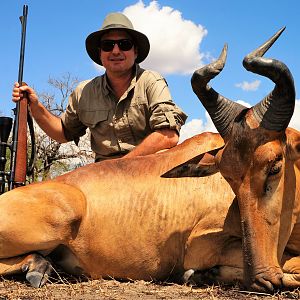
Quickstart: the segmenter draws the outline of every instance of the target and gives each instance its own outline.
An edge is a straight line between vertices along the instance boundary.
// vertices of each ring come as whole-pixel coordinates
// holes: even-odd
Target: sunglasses
[[[103,51],[108,52],[112,51],[115,45],[116,44],[117,44],[120,50],[123,51],[128,51],[132,49],[133,45],[134,45],[132,40],[128,39],[122,39],[118,40],[104,40],[100,41],[100,49]]]

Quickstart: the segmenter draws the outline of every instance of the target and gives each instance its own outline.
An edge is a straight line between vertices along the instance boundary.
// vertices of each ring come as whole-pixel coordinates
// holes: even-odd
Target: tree
[[[36,156],[36,160],[34,166],[34,177],[31,179],[35,181],[42,180],[59,175],[65,172],[93,161],[93,154],[90,148],[89,137],[89,133],[82,137],[77,147],[73,141],[65,144],[61,144],[51,139],[40,129],[35,122]],[[53,95],[48,92],[39,93],[39,99],[48,110],[55,115],[59,116],[62,114],[66,107],[69,96],[79,81],[76,77],[73,77],[68,73],[57,79],[53,78],[49,78],[48,82],[53,91]]]

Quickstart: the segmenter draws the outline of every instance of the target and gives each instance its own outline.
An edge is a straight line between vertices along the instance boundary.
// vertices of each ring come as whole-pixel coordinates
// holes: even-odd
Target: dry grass
[[[156,283],[142,281],[126,282],[121,282],[114,280],[94,280],[67,278],[63,276],[59,276],[56,278],[52,278],[52,282],[48,283],[43,287],[39,289],[35,289],[29,286],[25,281],[19,279],[6,279],[2,278],[0,281],[0,300],[35,300],[72,299],[77,300],[81,299],[88,300],[104,299],[115,300],[113,299],[127,300],[140,299],[144,300],[165,299],[188,300],[196,299],[215,300],[254,299],[265,300],[300,299],[300,291],[296,290],[289,292],[282,292],[271,295],[260,293],[252,293],[241,290],[238,286],[234,287],[222,286],[190,287],[176,284]]]

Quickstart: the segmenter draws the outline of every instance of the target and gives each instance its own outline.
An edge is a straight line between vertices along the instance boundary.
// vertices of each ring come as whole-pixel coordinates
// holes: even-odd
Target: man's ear
[[[212,175],[218,172],[219,170],[215,162],[215,156],[221,148],[215,149],[205,153],[203,153],[177,166],[160,176],[166,178],[170,178],[191,177],[203,177],[207,176]]]

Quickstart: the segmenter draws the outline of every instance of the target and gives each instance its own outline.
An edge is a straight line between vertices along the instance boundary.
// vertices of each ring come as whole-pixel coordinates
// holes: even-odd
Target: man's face
[[[134,64],[135,60],[137,56],[137,51],[134,45],[130,50],[126,51],[122,51],[116,43],[111,51],[105,51],[100,49],[100,57],[102,64],[106,69],[106,70],[109,75],[114,74],[122,74],[132,70],[131,69]],[[113,41],[125,39],[130,39],[132,42],[132,39],[129,34],[124,31],[120,30],[112,30],[105,34],[101,37],[101,41],[113,40]]]

